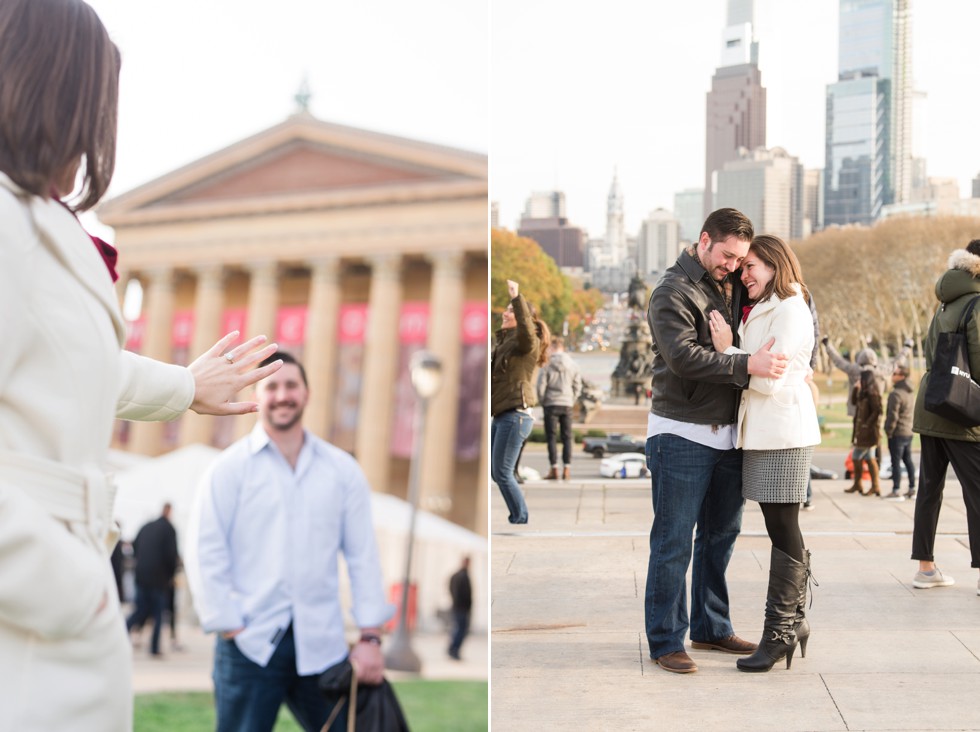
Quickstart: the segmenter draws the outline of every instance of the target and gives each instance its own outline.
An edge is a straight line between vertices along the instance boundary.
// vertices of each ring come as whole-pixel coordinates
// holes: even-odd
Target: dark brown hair
[[[751,241],[754,234],[752,223],[743,213],[733,208],[721,208],[711,213],[704,222],[701,233],[707,233],[712,244],[722,241],[732,236],[745,241]]]
[[[308,388],[308,384],[307,377],[304,366],[290,353],[283,351],[277,351],[260,362],[256,368],[261,368],[280,360],[285,364],[293,364],[298,367],[304,386]]]
[[[763,262],[774,270],[774,275],[759,297],[757,302],[763,302],[775,293],[782,300],[797,294],[791,284],[798,283],[801,287],[804,300],[809,303],[809,292],[803,280],[801,269],[798,259],[790,247],[778,237],[769,235],[759,235],[752,240],[749,253],[753,253]]]
[[[528,308],[533,320],[536,334],[539,340],[539,349],[536,362],[537,366],[542,366],[548,362],[549,356],[549,350],[551,342],[551,333],[549,328],[545,322],[539,318],[536,307],[526,300]]]
[[[79,163],[84,166],[82,186],[73,210],[88,210],[102,198],[114,173],[118,86],[120,55],[94,10],[82,0],[0,0],[0,169],[24,190],[46,199],[52,196],[55,185],[74,183],[65,179]]]

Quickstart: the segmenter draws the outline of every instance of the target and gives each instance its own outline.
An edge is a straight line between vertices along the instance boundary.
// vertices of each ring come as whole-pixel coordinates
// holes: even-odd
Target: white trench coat
[[[118,732],[132,728],[131,654],[108,558],[107,539],[110,530],[112,490],[104,469],[114,419],[163,420],[177,418],[192,402],[194,386],[190,371],[122,351],[125,329],[107,266],[75,218],[59,204],[27,194],[0,172],[0,732]],[[96,612],[105,597],[109,605]]]

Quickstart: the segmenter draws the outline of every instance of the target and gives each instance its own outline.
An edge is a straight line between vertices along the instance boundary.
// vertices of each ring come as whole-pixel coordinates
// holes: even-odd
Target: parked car
[[[616,456],[602,459],[600,466],[600,476],[610,478],[640,478],[647,477],[651,474],[646,466],[646,454],[635,453],[624,453]]]
[[[608,453],[645,452],[645,441],[638,440],[630,435],[619,433],[611,433],[604,437],[586,437],[583,441],[583,447],[584,451],[591,454],[596,458],[601,458]]]

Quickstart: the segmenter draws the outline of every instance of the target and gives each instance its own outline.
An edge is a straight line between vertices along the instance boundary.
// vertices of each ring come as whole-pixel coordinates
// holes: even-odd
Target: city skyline
[[[605,226],[605,196],[616,168],[624,192],[627,233],[635,236],[642,220],[655,208],[673,209],[673,193],[703,186],[705,143],[705,97],[720,61],[719,47],[726,21],[726,0],[710,0],[673,7],[669,17],[654,6],[637,6],[615,0],[603,6],[603,14],[580,12],[549,0],[518,5],[511,0],[497,0],[491,22],[492,47],[490,196],[499,205],[501,226],[513,227],[531,191],[557,189],[566,193],[569,222],[586,228],[592,237],[602,236]],[[824,167],[826,86],[838,79],[838,0],[809,4],[756,0],[756,36],[760,44],[759,63],[768,100],[767,147],[782,147],[809,168]],[[929,176],[957,178],[961,196],[970,196],[970,180],[980,172],[980,155],[969,157],[973,135],[969,120],[979,105],[966,90],[976,85],[975,63],[970,57],[970,29],[980,23],[980,4],[963,0],[919,0],[912,5],[912,53],[914,89],[928,95],[916,112],[913,151],[927,158]]]

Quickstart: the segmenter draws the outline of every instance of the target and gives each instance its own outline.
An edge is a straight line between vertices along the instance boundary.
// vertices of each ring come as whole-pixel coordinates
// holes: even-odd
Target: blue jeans
[[[689,627],[692,641],[714,641],[733,635],[725,574],[740,529],[744,500],[742,496],[742,450],[716,450],[671,434],[661,434],[648,439],[646,445],[647,465],[651,472],[654,519],[650,535],[650,552],[645,600],[646,631],[652,659],[684,649],[684,636]],[[692,533],[693,537],[693,558],[690,623],[687,608],[686,570],[692,559]]]
[[[233,640],[226,640],[219,635],[216,642],[213,673],[217,719],[216,732],[270,732],[274,728],[281,704],[284,700],[301,727],[308,732],[320,732],[334,705],[320,693],[317,686],[318,674],[300,676],[297,672],[293,631],[291,624],[266,667],[260,666],[243,655]],[[347,704],[330,727],[330,732],[345,732],[347,723]]]
[[[915,492],[915,468],[911,452],[912,436],[902,437],[896,436],[888,438],[888,445],[892,467],[893,492],[899,492],[901,485],[901,463],[905,466],[907,472],[910,492]]]
[[[528,414],[515,409],[498,414],[493,418],[491,428],[491,477],[497,484],[509,511],[509,521],[513,524],[525,524],[528,520],[528,511],[523,495],[517,482],[514,477],[514,469],[523,444],[529,435],[533,426],[533,418]]]

